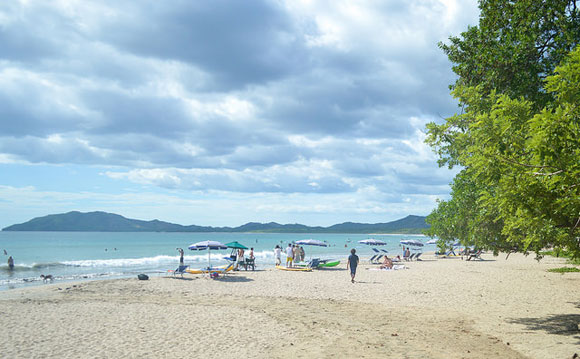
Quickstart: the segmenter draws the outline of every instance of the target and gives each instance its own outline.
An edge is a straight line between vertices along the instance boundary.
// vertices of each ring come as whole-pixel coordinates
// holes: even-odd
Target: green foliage
[[[440,43],[439,45],[454,64],[453,70],[459,77],[454,87],[462,86],[467,87],[481,86],[485,93],[497,90],[513,98],[523,97],[534,102],[541,108],[551,99],[542,90],[544,77],[552,72],[554,68],[577,43],[580,36],[580,18],[576,6],[576,1],[566,0],[520,0],[516,1],[496,0],[480,0],[479,6],[481,11],[479,26],[470,28],[459,37],[451,37],[449,44]]]
[[[427,141],[438,155],[440,165],[459,166],[463,168],[453,181],[450,201],[440,201],[438,206],[426,219],[432,225],[428,233],[449,242],[458,239],[465,244],[498,251],[539,252],[547,246],[566,250],[580,258],[580,49],[568,53],[580,40],[580,25],[575,1],[482,1],[480,5],[482,10],[479,27],[472,27],[459,38],[451,38],[451,45],[440,45],[455,64],[454,71],[460,76],[451,92],[459,101],[464,111],[449,118],[443,124],[429,123]]]
[[[548,272],[561,273],[561,274],[565,273],[574,272],[580,272],[580,269],[573,267],[559,267],[561,268],[556,268],[548,269]]]
[[[574,258],[574,253],[564,250],[556,248],[546,251],[539,252],[541,256],[546,256],[546,255],[559,258],[567,258],[567,262],[574,265],[580,265],[580,258],[578,257]]]

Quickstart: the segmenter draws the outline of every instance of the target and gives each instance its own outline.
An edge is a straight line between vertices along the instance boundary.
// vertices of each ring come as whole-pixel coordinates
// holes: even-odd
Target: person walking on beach
[[[282,265],[281,264],[281,253],[282,251],[279,245],[276,245],[276,247],[274,249],[275,258],[276,262],[276,266]]]
[[[235,269],[238,270],[240,265],[245,265],[245,260],[244,255],[245,257],[245,251],[241,248],[239,248],[237,254],[237,260]]]
[[[292,267],[293,257],[294,259],[292,244],[288,244],[288,246],[286,250],[287,259],[286,262],[286,267]]]
[[[356,254],[355,255],[356,251],[353,247],[353,249],[351,249],[351,254],[348,258],[347,265],[347,270],[350,269],[351,278],[351,282],[354,283],[355,281],[356,270],[359,262],[359,258]]]
[[[14,268],[14,261],[12,256],[11,255],[8,259],[7,264],[8,262],[8,268],[11,270],[15,269]]]
[[[182,248],[176,248],[180,254],[180,266],[183,266],[184,264],[184,252]]]

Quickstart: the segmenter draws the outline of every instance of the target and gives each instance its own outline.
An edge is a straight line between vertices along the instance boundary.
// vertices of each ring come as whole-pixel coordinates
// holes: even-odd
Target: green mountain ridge
[[[117,214],[97,211],[85,213],[74,211],[62,214],[54,214],[36,218],[24,223],[12,225],[2,229],[2,231],[48,231],[111,232],[241,232],[276,233],[390,233],[412,234],[419,233],[430,226],[425,222],[425,217],[411,215],[393,222],[370,224],[347,222],[326,227],[316,226],[312,227],[300,224],[280,224],[275,222],[265,223],[250,222],[238,227],[218,227],[191,225],[185,226],[157,220],[146,221],[127,218]]]

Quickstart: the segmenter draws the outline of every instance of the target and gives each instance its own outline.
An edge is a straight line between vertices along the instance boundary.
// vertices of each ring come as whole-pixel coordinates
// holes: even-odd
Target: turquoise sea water
[[[56,282],[92,279],[102,279],[133,276],[142,272],[153,276],[166,274],[168,270],[175,269],[179,263],[178,247],[185,249],[185,263],[194,268],[208,266],[208,251],[191,251],[187,249],[189,245],[200,241],[215,240],[224,243],[236,241],[254,249],[258,269],[275,266],[273,249],[277,244],[285,248],[289,243],[302,239],[318,239],[328,243],[328,247],[304,246],[307,259],[312,256],[327,259],[346,259],[351,249],[356,247],[358,256],[369,257],[374,254],[371,247],[358,243],[359,240],[374,238],[387,242],[386,246],[377,247],[388,250],[393,256],[401,253],[400,240],[413,238],[426,242],[427,238],[423,236],[405,235],[329,234],[267,234],[245,233],[186,233],[66,232],[0,232],[0,291],[23,286],[43,284],[40,274],[52,274]],[[218,265],[227,263],[223,257],[230,254],[230,250],[211,251],[211,265]],[[9,270],[7,264],[8,256],[13,256],[15,264],[14,270]],[[426,245],[422,250],[434,250],[436,246]],[[6,250],[7,255],[1,250]]]

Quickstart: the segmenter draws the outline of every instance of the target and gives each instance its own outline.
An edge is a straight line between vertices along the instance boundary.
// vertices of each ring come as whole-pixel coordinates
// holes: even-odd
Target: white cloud
[[[393,220],[396,213],[426,213],[435,196],[445,196],[453,173],[437,168],[433,154],[424,143],[424,125],[456,110],[446,86],[454,80],[450,65],[436,43],[478,21],[476,1],[429,0],[409,2],[393,1],[321,1],[191,2],[59,0],[51,2],[5,2],[0,5],[0,41],[4,46],[0,59],[0,165],[45,164],[110,167],[105,176],[115,188],[122,182],[129,188],[196,193],[207,199],[204,205],[220,214],[230,201],[242,208],[243,199],[279,218],[301,217],[302,200],[321,218],[381,215]],[[42,179],[21,178],[22,185],[30,184],[42,191]],[[153,208],[132,198],[135,208]],[[79,198],[70,200],[71,206],[83,200]],[[260,202],[278,200],[279,205]],[[247,215],[262,216],[258,210]],[[387,203],[397,203],[397,210]],[[333,202],[345,204],[334,208]]]

